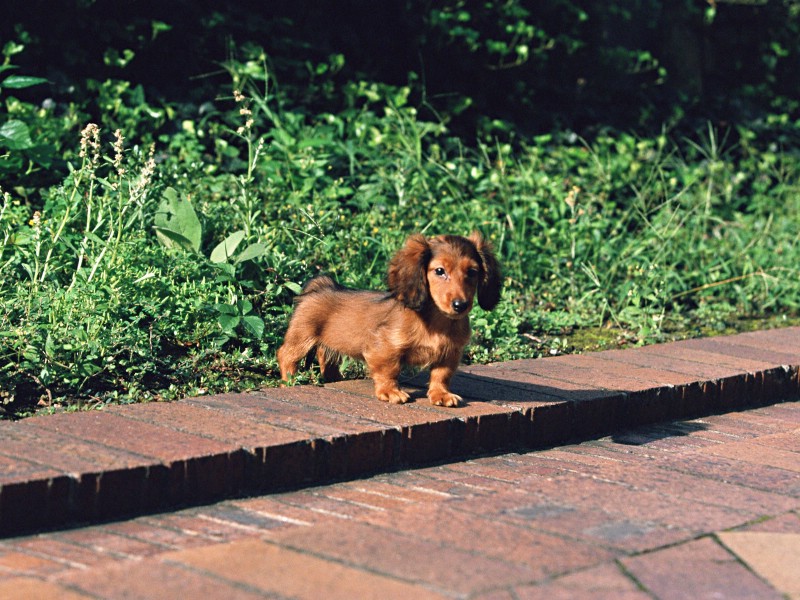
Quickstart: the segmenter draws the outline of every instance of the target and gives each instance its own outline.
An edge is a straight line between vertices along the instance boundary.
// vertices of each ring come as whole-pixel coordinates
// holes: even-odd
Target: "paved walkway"
[[[363,383],[350,382],[331,388],[294,388],[34,418],[17,423],[0,423],[0,528],[0,598],[177,598],[199,593],[211,598],[539,598],[761,598],[800,597],[800,381],[800,327],[642,348],[466,368],[457,385],[470,405],[454,410],[432,408],[423,400],[404,406],[388,406],[368,397]],[[189,508],[157,513],[180,502]],[[31,536],[33,528],[61,528]]]

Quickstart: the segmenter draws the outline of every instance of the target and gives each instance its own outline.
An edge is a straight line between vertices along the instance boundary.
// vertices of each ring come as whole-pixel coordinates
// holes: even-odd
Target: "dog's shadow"
[[[535,427],[545,438],[549,438],[547,429],[561,429],[552,433],[559,441],[595,438],[610,435],[614,441],[627,445],[642,445],[663,439],[689,435],[707,429],[707,425],[692,419],[708,411],[682,400],[673,387],[667,386],[640,394],[611,389],[594,388],[537,376],[525,372],[486,366],[475,366],[459,370],[451,381],[450,390],[463,398],[461,408],[477,403],[487,403],[517,407],[532,420]],[[427,402],[428,372],[422,371],[400,379],[401,387],[411,395],[413,401]]]

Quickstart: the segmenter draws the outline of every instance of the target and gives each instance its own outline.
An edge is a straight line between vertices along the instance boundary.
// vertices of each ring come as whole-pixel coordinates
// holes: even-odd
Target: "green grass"
[[[75,140],[58,151],[70,168],[62,183],[4,189],[0,206],[0,415],[21,416],[37,409],[82,408],[277,384],[275,351],[282,339],[294,294],[303,281],[323,270],[353,287],[382,287],[387,260],[410,232],[466,234],[478,228],[495,243],[506,277],[504,300],[491,314],[476,310],[466,362],[483,362],[641,343],[797,321],[799,293],[800,154],[771,145],[756,132],[741,129],[735,146],[710,127],[693,139],[641,139],[622,133],[605,133],[588,142],[569,135],[543,136],[518,142],[458,140],[440,122],[424,121],[407,101],[407,90],[362,84],[347,87],[343,110],[335,114],[309,114],[285,98],[234,73],[241,95],[228,94],[202,117],[176,119],[174,133],[146,132],[147,114],[120,94],[115,114],[104,115],[109,124],[127,123],[131,131],[85,128],[79,138],[75,122],[45,122],[62,140],[71,132]],[[361,374],[359,365],[349,365],[349,374]]]

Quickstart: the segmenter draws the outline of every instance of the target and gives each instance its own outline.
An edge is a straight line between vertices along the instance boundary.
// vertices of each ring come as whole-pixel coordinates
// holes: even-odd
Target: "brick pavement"
[[[528,597],[629,597],[693,597],[722,590],[732,597],[775,597],[776,590],[798,594],[796,569],[782,569],[781,558],[797,555],[798,441],[800,410],[795,400],[799,391],[800,327],[624,350],[463,368],[454,386],[470,402],[458,410],[428,406],[420,379],[409,380],[406,387],[421,401],[393,407],[372,399],[369,382],[347,382],[324,388],[304,387],[195,398],[175,403],[116,407],[97,412],[44,416],[0,425],[0,530],[5,536],[75,523],[107,523],[35,536],[0,539],[0,597],[174,597],[195,590],[217,597],[309,597],[324,586],[334,596],[523,598]],[[124,521],[124,515],[149,514],[179,505],[198,505],[265,492],[274,494]],[[527,448],[550,448],[529,454],[501,454]],[[311,489],[307,486],[336,480],[347,482]],[[496,455],[459,463],[467,457],[488,453]]]
[[[210,598],[465,598],[487,600],[582,598],[798,598],[800,590],[800,402],[792,401],[772,406],[657,424],[618,432],[608,437],[536,451],[506,453],[383,474],[357,480],[246,498],[85,527],[0,540],[0,598],[132,598],[153,599],[186,597],[199,592]]]

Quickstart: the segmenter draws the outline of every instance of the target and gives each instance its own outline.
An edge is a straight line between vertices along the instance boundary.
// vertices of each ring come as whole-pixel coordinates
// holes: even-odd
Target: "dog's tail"
[[[305,283],[300,294],[295,297],[295,303],[302,301],[303,298],[313,294],[328,291],[337,291],[347,289],[336,282],[329,276],[325,275],[320,275],[315,277],[314,277]]]

